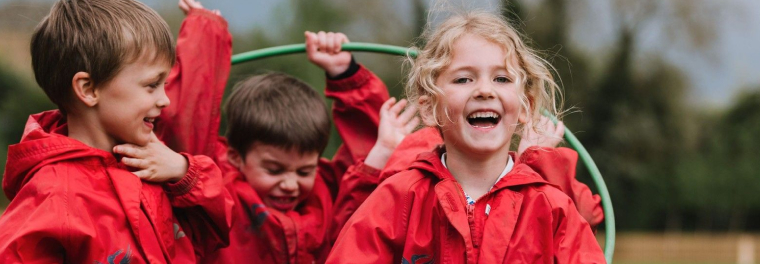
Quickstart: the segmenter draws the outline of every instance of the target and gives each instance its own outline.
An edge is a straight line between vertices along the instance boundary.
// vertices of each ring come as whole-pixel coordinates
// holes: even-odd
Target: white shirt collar
[[[507,156],[509,157],[508,162],[501,174],[496,180],[493,184],[494,185],[502,179],[505,175],[511,171],[514,165],[514,162],[511,156],[512,155]],[[446,164],[446,159],[447,153],[444,152],[441,156],[441,162],[445,168],[449,169],[448,168]]]

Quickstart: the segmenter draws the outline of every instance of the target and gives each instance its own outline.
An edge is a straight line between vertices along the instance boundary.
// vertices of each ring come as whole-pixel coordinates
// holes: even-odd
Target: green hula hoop
[[[604,249],[605,257],[608,263],[612,263],[615,243],[615,228],[614,213],[609,192],[598,168],[585,148],[570,130],[566,126],[565,131],[565,139],[572,148],[578,152],[579,156],[586,167],[588,169],[602,199],[605,221],[605,245]],[[238,54],[232,56],[232,65],[255,60],[278,56],[305,52],[305,44],[292,44],[255,50]],[[409,48],[396,46],[370,43],[351,42],[342,45],[342,50],[349,51],[367,52],[416,57],[417,51]],[[548,116],[556,123],[557,119],[546,111],[544,111],[544,115]]]

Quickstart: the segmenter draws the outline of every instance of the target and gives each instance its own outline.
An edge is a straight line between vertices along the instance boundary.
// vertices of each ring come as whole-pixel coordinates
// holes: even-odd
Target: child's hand
[[[342,33],[336,33],[330,32],[326,33],[322,31],[315,33],[307,31],[305,32],[307,57],[311,62],[325,70],[330,77],[335,77],[348,70],[351,62],[351,52],[341,52],[342,44],[349,42],[348,38]]]
[[[153,182],[176,182],[182,179],[187,172],[188,166],[188,162],[186,158],[170,149],[158,140],[153,133],[152,137],[146,146],[139,146],[132,144],[125,144],[114,146],[113,152],[124,156],[121,160],[122,163],[129,166],[140,170],[133,173],[141,179]]]
[[[556,125],[547,117],[541,116],[537,128],[543,130],[543,134],[539,134],[538,132],[534,131],[532,121],[527,123],[522,132],[520,143],[519,143],[517,155],[521,156],[523,152],[532,146],[544,147],[548,147],[552,148],[557,146],[563,139],[565,128],[563,122],[559,121]]]
[[[376,143],[365,160],[365,164],[378,169],[382,169],[385,165],[388,159],[399,143],[419,125],[420,120],[416,115],[417,110],[415,105],[410,105],[402,114],[401,112],[407,104],[407,100],[403,99],[397,103],[395,98],[391,98],[382,105],[380,112],[380,122],[378,130],[378,138]]]
[[[179,8],[182,10],[185,15],[189,14],[192,10],[200,9],[204,9],[200,2],[199,1],[191,0],[179,0]],[[212,12],[217,15],[221,15],[219,10],[213,10]]]

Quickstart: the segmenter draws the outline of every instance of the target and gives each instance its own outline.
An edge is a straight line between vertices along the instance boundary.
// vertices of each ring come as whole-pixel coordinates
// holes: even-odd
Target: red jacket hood
[[[43,166],[61,161],[86,157],[100,157],[105,158],[110,157],[110,153],[90,147],[76,140],[67,137],[68,132],[66,121],[59,110],[51,110],[29,116],[20,143],[9,146],[7,161],[2,184],[3,190],[8,199],[12,200],[18,192],[33,176]]]

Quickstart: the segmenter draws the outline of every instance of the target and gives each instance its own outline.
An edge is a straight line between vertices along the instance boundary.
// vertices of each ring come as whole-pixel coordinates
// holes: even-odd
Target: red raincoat
[[[11,203],[0,219],[0,263],[36,262],[50,263],[193,263],[198,258],[227,244],[232,204],[229,194],[223,187],[220,170],[209,157],[184,155],[189,163],[187,175],[179,182],[172,184],[159,184],[144,182],[125,168],[111,153],[90,147],[66,136],[67,126],[58,110],[32,115],[27,123],[21,142],[9,147],[7,165],[3,180],[3,189]]]
[[[573,150],[566,148],[556,148],[552,149],[531,147],[525,151],[518,161],[529,166],[550,183],[558,187],[572,199],[581,215],[594,228],[603,221],[604,217],[599,195],[594,195],[586,185],[576,180],[575,176],[578,154]],[[388,161],[380,177],[382,181],[397,173],[408,169],[419,153],[430,151],[443,142],[439,132],[433,127],[427,127],[408,135],[399,145]]]
[[[57,110],[30,116],[21,143],[9,147],[6,171],[3,180],[3,188],[11,203],[0,221],[0,263],[24,262],[71,263],[195,263],[197,259],[228,244],[233,200],[223,185],[222,176],[216,164],[208,157],[183,154],[189,161],[188,173],[179,183],[162,185],[141,181],[131,173],[110,153],[89,147],[66,136],[68,128]],[[197,10],[190,13],[183,25],[198,28],[224,27],[225,31],[214,37],[230,41],[224,20],[208,11]],[[203,46],[203,52],[178,51],[178,68],[186,60],[192,60],[191,56],[223,56],[229,61],[229,51],[214,54],[215,46]],[[166,112],[175,113],[184,102],[172,101],[171,107],[164,109],[161,118],[166,119]],[[188,38],[180,34],[179,44],[188,42]]]
[[[203,259],[202,263],[235,263],[243,261],[254,263],[308,263],[324,260],[329,250],[328,233],[331,229],[336,235],[341,225],[331,221],[333,214],[333,204],[339,189],[369,189],[355,186],[357,181],[342,181],[344,173],[365,171],[362,161],[376,141],[380,107],[389,97],[385,85],[373,74],[362,67],[353,76],[339,80],[328,80],[325,95],[334,100],[333,110],[334,122],[344,142],[332,160],[320,159],[315,185],[310,197],[293,211],[284,213],[266,208],[256,193],[241,173],[227,161],[227,142],[218,136],[218,127],[221,119],[219,112],[229,70],[231,46],[226,26],[212,21],[200,25],[186,21],[181,30],[177,48],[178,62],[170,75],[166,93],[178,109],[166,109],[156,125],[156,131],[173,149],[212,156],[224,173],[226,187],[235,199],[232,230],[230,236],[230,246]],[[347,206],[340,208],[356,208],[360,202],[347,197],[342,199]]]
[[[488,192],[473,205],[467,205],[461,187],[440,161],[442,149],[421,154],[409,169],[384,180],[359,208],[343,229],[326,263],[556,263],[605,263],[604,256],[588,224],[577,211],[571,199],[557,188],[552,186],[526,164],[520,162]]]

